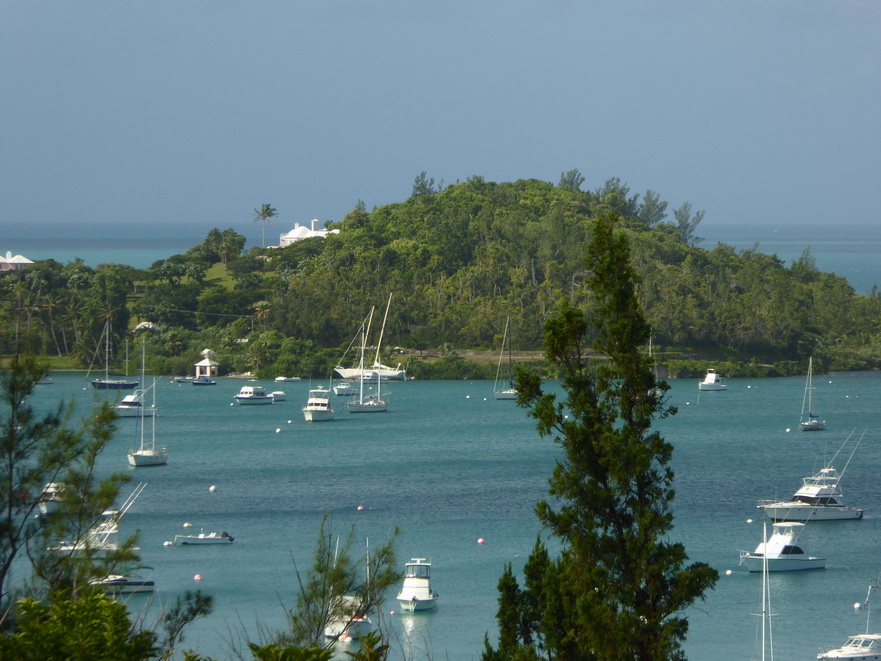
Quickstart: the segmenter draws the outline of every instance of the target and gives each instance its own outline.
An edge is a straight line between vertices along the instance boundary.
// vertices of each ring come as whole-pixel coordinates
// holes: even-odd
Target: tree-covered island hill
[[[650,327],[655,357],[668,378],[700,376],[709,366],[728,376],[772,376],[804,373],[810,355],[816,371],[877,369],[881,364],[881,300],[877,290],[859,296],[844,277],[819,271],[808,250],[790,266],[775,256],[719,244],[713,250],[699,249],[696,231],[705,214],[686,202],[674,210],[652,190],[637,195],[616,177],[589,191],[579,170],[570,170],[555,185],[535,179],[493,184],[478,176],[452,185],[438,184],[423,172],[415,179],[410,199],[370,210],[360,201],[342,220],[326,222],[327,236],[301,240],[285,247],[246,247],[245,237],[232,229],[212,229],[200,244],[142,270],[111,262],[92,269],[77,259],[64,265],[49,259],[0,276],[0,353],[29,352],[43,357],[53,369],[83,369],[104,363],[102,333],[109,319],[112,359],[121,369],[126,339],[146,340],[147,368],[152,374],[190,375],[204,348],[212,348],[221,373],[328,378],[372,306],[383,311],[390,294],[392,299],[382,344],[383,363],[404,365],[413,378],[493,378],[507,318],[515,360],[532,362],[548,376],[558,376],[543,356],[543,329],[564,303],[587,312],[590,306],[584,257],[596,219],[608,213],[616,217],[614,228],[629,240],[638,298]],[[265,203],[242,221],[262,224],[263,239],[285,214]]]

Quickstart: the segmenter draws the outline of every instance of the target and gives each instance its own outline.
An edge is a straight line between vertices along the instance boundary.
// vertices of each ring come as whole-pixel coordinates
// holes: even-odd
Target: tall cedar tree
[[[683,611],[716,583],[719,573],[704,563],[685,564],[688,559],[683,544],[667,541],[672,527],[673,473],[669,466],[673,447],[651,428],[652,421],[677,413],[664,399],[669,385],[654,378],[651,358],[644,352],[651,332],[639,305],[627,238],[614,230],[615,217],[603,216],[595,222],[585,262],[592,305],[588,316],[564,303],[560,316],[547,323],[545,334],[547,359],[561,367],[564,400],[543,391],[538,376],[523,374],[518,376],[519,404],[531,410],[541,436],[553,435],[564,452],[548,482],[552,502],[540,501],[535,508],[538,518],[562,544],[561,557],[548,564],[540,589],[533,577],[518,596],[514,607],[524,608],[530,597],[544,602],[544,608],[530,607],[533,621],[536,613],[553,611],[557,617],[530,624],[537,636],[519,636],[519,647],[507,647],[512,657],[524,658],[526,648],[548,659],[624,659],[656,661],[685,658],[681,648],[689,626]],[[608,360],[586,361],[588,334],[594,336],[590,348]],[[512,605],[500,597],[500,615]],[[539,543],[532,556],[545,552]]]

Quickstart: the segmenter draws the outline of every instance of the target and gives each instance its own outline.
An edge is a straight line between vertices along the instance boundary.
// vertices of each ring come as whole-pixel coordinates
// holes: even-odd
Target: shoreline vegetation
[[[212,229],[200,244],[142,269],[110,262],[91,269],[78,259],[63,265],[50,259],[0,274],[0,357],[26,353],[42,357],[52,369],[84,369],[105,364],[122,371],[126,349],[146,340],[147,370],[152,375],[191,375],[205,348],[214,351],[218,375],[246,374],[269,379],[280,375],[329,379],[335,366],[355,360],[346,350],[367,309],[393,299],[382,345],[382,363],[401,366],[415,379],[494,379],[506,319],[511,319],[513,361],[554,379],[558,371],[543,357],[543,327],[565,303],[590,315],[594,300],[586,284],[585,254],[599,215],[613,214],[615,231],[629,240],[639,303],[652,330],[653,352],[662,378],[700,378],[710,367],[728,378],[804,375],[811,357],[816,373],[881,369],[881,294],[876,287],[868,295],[858,295],[844,277],[819,271],[808,250],[790,265],[755,249],[739,250],[721,243],[711,250],[701,248],[695,232],[704,214],[685,203],[668,215],[667,204],[652,190],[638,195],[615,177],[593,190],[581,190],[585,179],[574,169],[563,174],[558,185],[535,180],[494,183],[477,176],[449,185],[437,184],[423,172],[415,179],[411,198],[368,211],[361,200],[341,221],[324,221],[322,233],[281,247],[249,247],[238,231]],[[100,339],[105,324],[113,329],[108,356]]]

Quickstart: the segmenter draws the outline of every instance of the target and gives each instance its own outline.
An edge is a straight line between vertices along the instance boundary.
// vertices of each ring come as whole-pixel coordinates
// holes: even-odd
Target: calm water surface
[[[284,383],[288,402],[252,407],[230,406],[241,380],[220,379],[215,387],[196,387],[161,380],[157,383],[157,438],[171,450],[166,467],[128,468],[125,454],[134,436],[134,420],[119,420],[117,437],[102,458],[102,470],[126,471],[149,485],[123,520],[123,533],[139,530],[143,563],[154,568],[157,591],[151,602],[139,595],[132,604],[153,611],[186,590],[198,588],[215,595],[216,613],[189,628],[185,645],[223,660],[245,634],[256,640],[260,625],[273,629],[284,627],[284,607],[295,605],[295,567],[308,568],[323,514],[332,513],[334,530],[344,534],[355,524],[357,538],[377,545],[398,526],[397,549],[401,567],[410,556],[430,557],[434,564],[434,586],[442,597],[434,613],[389,615],[398,606],[389,593],[383,617],[395,637],[395,659],[479,659],[485,632],[495,639],[496,584],[507,561],[519,572],[540,531],[532,507],[546,492],[546,482],[559,451],[549,439],[539,439],[528,416],[510,402],[495,402],[488,382],[411,382],[392,385],[392,409],[388,414],[349,416],[338,397],[336,421],[306,424],[301,414],[309,383]],[[828,557],[827,570],[771,576],[775,650],[778,659],[814,659],[820,647],[833,647],[866,628],[865,614],[852,609],[881,570],[881,495],[876,485],[881,466],[878,427],[881,396],[880,373],[815,374],[815,409],[827,419],[827,432],[795,433],[805,384],[803,378],[730,381],[727,393],[698,393],[695,380],[673,381],[671,396],[681,413],[657,425],[676,448],[673,463],[677,487],[675,539],[685,542],[691,560],[709,563],[721,573],[717,588],[689,612],[691,629],[686,648],[690,659],[752,659],[756,645],[761,578],[738,567],[738,549],[754,550],[762,535],[756,501],[791,495],[802,479],[823,464],[852,431],[866,434],[843,479],[846,501],[867,511],[864,520],[809,525],[803,539],[810,553]],[[40,386],[32,401],[40,407],[73,396],[79,413],[88,414],[96,396],[81,374],[55,374],[55,385]],[[206,531],[227,531],[237,539],[231,546],[199,547],[164,546],[187,522]]]

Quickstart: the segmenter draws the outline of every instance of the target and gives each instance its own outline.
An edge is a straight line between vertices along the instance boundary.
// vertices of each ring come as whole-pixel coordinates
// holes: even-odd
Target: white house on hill
[[[279,247],[283,248],[296,242],[307,238],[318,237],[324,238],[330,233],[339,233],[339,229],[330,230],[318,228],[318,219],[311,220],[311,227],[302,226],[295,222],[294,228],[289,232],[280,236]]]
[[[5,257],[0,256],[0,271],[8,271],[17,270],[27,265],[35,263],[33,261],[21,255],[12,255],[11,251],[7,251]]]

